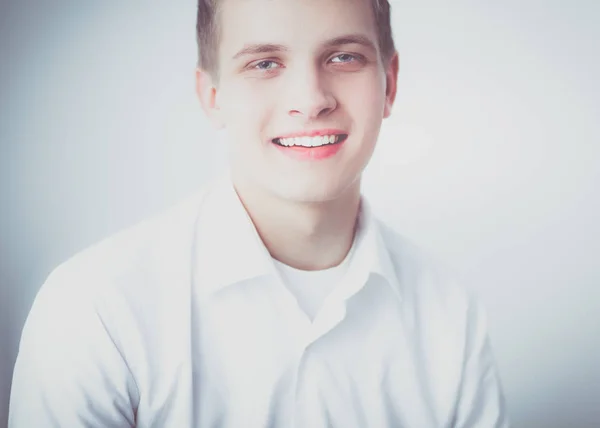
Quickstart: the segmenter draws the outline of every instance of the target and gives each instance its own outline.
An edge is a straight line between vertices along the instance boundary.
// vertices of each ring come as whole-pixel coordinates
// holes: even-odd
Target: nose
[[[337,106],[337,101],[330,89],[326,76],[321,75],[318,70],[310,70],[304,69],[296,73],[293,79],[288,82],[292,89],[291,98],[289,102],[289,115],[295,117],[302,117],[307,120],[317,119],[327,115],[334,111]]]

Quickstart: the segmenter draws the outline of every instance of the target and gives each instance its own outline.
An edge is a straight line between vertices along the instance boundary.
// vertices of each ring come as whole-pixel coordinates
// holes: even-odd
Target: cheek
[[[365,107],[369,105],[369,111],[374,115],[378,116],[382,119],[385,105],[385,79],[378,75],[379,78],[374,78],[370,80],[366,85],[366,89],[363,95],[364,103]]]
[[[244,133],[246,138],[256,138],[263,128],[271,109],[268,99],[264,94],[259,92],[252,88],[246,87],[240,85],[232,89],[230,93],[224,94],[223,98],[222,109],[224,120],[231,133],[237,134]]]
[[[273,108],[263,93],[259,93],[253,88],[237,86],[227,94],[223,94],[222,112],[224,119],[228,144],[232,155],[242,161],[254,158],[253,164],[257,164],[262,157],[262,153],[266,148],[266,139],[270,136],[269,131]]]
[[[347,88],[343,93],[347,95],[344,98],[344,104],[352,116],[358,127],[362,129],[365,134],[371,133],[373,129],[378,129],[383,118],[385,103],[385,88],[378,78],[371,76],[368,78],[354,82],[351,88]]]
[[[252,105],[253,94],[246,88],[240,85],[228,85],[226,93],[224,90],[221,94],[221,102],[220,104],[224,115],[227,121],[231,124],[236,123],[241,118],[245,117],[252,112],[251,103]]]
[[[334,79],[330,82],[336,85],[336,93],[344,98],[344,104],[351,105],[354,110],[364,110],[371,109],[379,104],[384,105],[385,93],[385,77],[374,67],[356,74],[345,76],[347,78]]]

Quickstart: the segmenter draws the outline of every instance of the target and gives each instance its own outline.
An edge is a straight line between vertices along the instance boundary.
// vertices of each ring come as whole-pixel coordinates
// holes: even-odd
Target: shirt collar
[[[195,252],[195,271],[204,293],[211,294],[230,285],[250,279],[269,276],[277,277],[276,268],[271,257],[235,190],[229,169],[222,173],[208,187],[201,209],[200,218],[197,226]],[[398,278],[388,250],[382,236],[382,231],[369,203],[363,194],[361,201],[357,230],[350,269],[357,265],[367,269],[367,275],[374,274],[384,279],[393,289],[395,294],[400,298]]]
[[[195,266],[202,290],[209,294],[217,291],[226,286],[246,280],[271,274],[273,269],[269,254],[242,203],[238,196],[231,180],[230,171],[218,175],[209,185],[202,206],[196,234],[196,262]]]
[[[399,299],[401,298],[399,280],[387,246],[383,236],[383,231],[366,196],[362,194],[357,228],[350,269],[347,273],[348,286],[341,289],[341,296],[346,299],[350,297],[360,290],[371,276],[376,276],[383,280],[385,284],[391,288],[394,295]]]

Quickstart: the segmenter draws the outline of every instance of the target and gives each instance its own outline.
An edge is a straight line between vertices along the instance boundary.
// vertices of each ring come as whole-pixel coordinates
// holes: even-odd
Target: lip
[[[307,137],[311,137],[327,135],[347,135],[348,132],[340,129],[331,128],[327,129],[311,130],[306,130],[298,132],[292,132],[284,134],[279,135],[271,139],[272,140],[284,138]]]
[[[345,136],[341,141],[334,144],[327,144],[314,147],[292,146],[283,146],[273,142],[272,146],[276,148],[281,154],[298,161],[315,161],[327,159],[335,156],[343,147],[348,137],[348,134],[342,134]],[[332,134],[324,134],[328,136]]]

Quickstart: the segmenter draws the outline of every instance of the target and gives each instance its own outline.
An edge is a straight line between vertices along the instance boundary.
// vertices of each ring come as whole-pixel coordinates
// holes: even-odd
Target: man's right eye
[[[252,67],[253,68],[261,70],[270,70],[274,68],[279,65],[274,61],[268,60],[264,60],[259,62]]]

